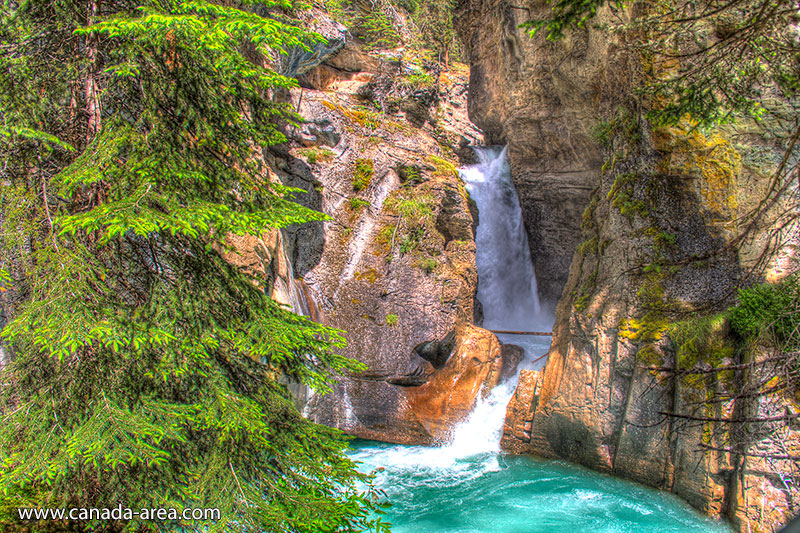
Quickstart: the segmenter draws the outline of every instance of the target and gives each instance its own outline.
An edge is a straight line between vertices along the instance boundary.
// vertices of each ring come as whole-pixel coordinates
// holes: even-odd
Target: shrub
[[[364,207],[370,205],[368,201],[358,198],[354,197],[349,199],[349,206],[352,211],[357,211]]]
[[[424,89],[430,88],[435,85],[436,79],[431,75],[425,72],[417,71],[404,76],[401,78],[400,83],[407,88],[411,90]]]
[[[328,162],[334,159],[334,153],[330,150],[326,148],[306,148],[298,151],[299,154],[306,159],[308,163],[315,164],[318,162]]]
[[[796,274],[779,283],[755,285],[739,291],[740,304],[730,310],[731,328],[743,338],[751,338],[766,334],[772,334],[780,347],[789,342],[794,345],[799,344],[797,331],[800,326],[800,279]]]
[[[352,184],[355,191],[360,191],[369,186],[374,172],[374,162],[370,159],[357,159],[356,161]]]
[[[425,227],[422,225],[415,225],[409,231],[401,240],[399,246],[399,250],[401,254],[406,254],[411,252],[417,248],[425,235]]]
[[[420,260],[419,265],[427,274],[433,272],[438,265],[438,263],[435,259],[429,258],[424,258]]]
[[[439,178],[443,178],[458,177],[458,169],[454,164],[447,160],[430,154],[426,161],[434,166],[435,170],[433,176]]]
[[[384,206],[389,210],[407,219],[422,221],[426,219],[432,215],[433,211],[432,207],[434,200],[433,196],[428,194],[412,196],[409,192],[403,191],[398,195],[394,195],[386,199]]]
[[[396,170],[402,182],[406,183],[417,184],[421,183],[424,180],[421,174],[421,171],[419,167],[411,165],[399,165]]]

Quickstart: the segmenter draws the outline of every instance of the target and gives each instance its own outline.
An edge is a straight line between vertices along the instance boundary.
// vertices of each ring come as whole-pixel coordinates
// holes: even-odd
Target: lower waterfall
[[[672,495],[562,462],[502,454],[500,447],[506,408],[515,388],[521,368],[540,368],[544,362],[538,361],[549,349],[549,338],[526,335],[498,335],[502,342],[516,344],[524,348],[524,358],[515,376],[498,386],[477,403],[469,417],[454,429],[449,443],[436,447],[408,446],[362,441],[352,442],[350,457],[360,463],[359,470],[375,473],[374,485],[383,491],[392,505],[385,516],[395,533],[526,533],[570,531],[613,532],[730,532],[728,526],[703,516]],[[535,277],[519,204],[506,159],[505,147],[476,148],[479,164],[462,169],[461,174],[480,211],[477,235],[478,298],[483,307],[483,325],[486,329],[524,331],[550,330],[554,318],[538,301]]]

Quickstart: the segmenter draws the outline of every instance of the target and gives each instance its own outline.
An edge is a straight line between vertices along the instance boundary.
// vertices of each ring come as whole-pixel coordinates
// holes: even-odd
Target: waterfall
[[[374,483],[394,504],[387,514],[397,533],[427,531],[449,533],[508,531],[587,531],[700,532],[731,533],[726,527],[691,513],[687,506],[681,508],[667,496],[648,489],[557,462],[549,463],[518,456],[501,456],[500,444],[507,405],[513,394],[522,368],[533,368],[532,363],[549,350],[549,337],[518,335],[499,335],[501,341],[522,346],[526,352],[516,375],[494,388],[488,396],[479,400],[468,418],[454,428],[450,443],[437,447],[411,446],[357,442],[349,456],[360,463],[360,470],[375,473]],[[553,313],[542,309],[536,291],[536,281],[516,190],[512,182],[504,148],[477,148],[478,164],[460,170],[480,213],[477,234],[478,297],[483,307],[485,329],[518,331],[551,330]]]
[[[552,328],[553,317],[539,302],[534,271],[519,202],[503,147],[475,148],[479,163],[460,170],[472,198],[476,201],[480,213],[476,239],[476,260],[478,272],[478,298],[483,307],[484,319],[483,327],[488,329],[532,331]],[[381,450],[385,464],[403,468],[429,468],[457,471],[466,476],[478,476],[498,468],[498,457],[507,404],[514,392],[522,368],[532,368],[531,363],[549,350],[549,337],[522,335],[499,335],[500,341],[520,345],[525,352],[516,374],[493,389],[486,397],[479,399],[469,417],[454,428],[450,442],[443,446],[433,448],[415,447],[397,447]]]
[[[483,308],[484,319],[483,327],[493,330],[535,331],[552,328],[553,317],[543,309],[538,297],[535,274],[519,201],[507,160],[505,147],[475,147],[478,163],[461,169],[461,175],[478,207],[479,217],[476,239],[476,260],[478,272],[478,298]],[[479,400],[469,417],[454,429],[451,442],[446,448],[451,457],[462,458],[487,453],[498,454],[507,405],[515,389],[522,368],[541,368],[541,364],[532,367],[533,362],[549,349],[549,338],[527,335],[499,335],[501,342],[516,344],[524,348],[524,358],[515,376],[498,386],[486,397]]]
[[[484,316],[483,327],[492,330],[518,330],[526,331],[539,330],[552,323],[542,312],[537,292],[535,275],[526,231],[516,190],[512,180],[505,147],[482,147],[474,149],[479,160],[478,164],[461,169],[461,175],[471,196],[477,204],[479,212],[479,222],[476,239],[476,260],[479,278],[478,289],[478,298],[482,305]]]

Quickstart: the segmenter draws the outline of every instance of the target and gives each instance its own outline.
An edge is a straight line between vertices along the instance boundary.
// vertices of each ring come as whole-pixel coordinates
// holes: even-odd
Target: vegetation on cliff
[[[800,159],[800,110],[798,106],[800,54],[797,2],[783,0],[683,1],[652,4],[594,0],[583,2],[557,0],[548,16],[528,21],[525,25],[533,34],[544,32],[549,40],[559,40],[576,27],[593,26],[626,47],[634,63],[635,86],[617,115],[596,125],[593,133],[608,155],[599,190],[608,190],[608,208],[624,216],[629,237],[649,237],[642,265],[626,273],[638,289],[618,327],[618,338],[635,350],[639,365],[661,379],[674,396],[674,405],[659,412],[670,433],[702,434],[698,446],[743,479],[755,470],[770,472],[791,502],[794,489],[785,480],[800,468],[796,445],[798,377],[798,298],[795,257],[787,259],[776,269],[777,251],[796,250],[798,226],[797,164]],[[671,206],[692,205],[701,213],[706,242],[700,244],[698,234],[675,234],[668,228],[680,225],[664,218]],[[727,265],[728,287],[697,298],[685,284],[701,278],[700,272]],[[585,218],[583,254],[599,254],[597,204],[603,202],[597,191]],[[574,290],[573,309],[586,316],[591,303],[599,259],[592,257],[595,273],[582,272],[582,279],[591,281],[591,290]],[[750,179],[763,182],[755,199],[736,189]],[[727,511],[733,518],[739,504],[733,501]],[[602,25],[595,16],[605,9]]]
[[[273,181],[260,151],[284,140],[280,124],[296,123],[299,117],[272,96],[296,84],[271,69],[272,60],[289,47],[305,48],[318,38],[295,23],[290,1],[244,2],[238,7],[206,1],[39,0],[3,3],[0,72],[0,199],[0,291],[15,290],[20,308],[1,334],[14,355],[0,374],[0,488],[7,506],[105,508],[219,508],[222,518],[215,522],[98,522],[85,525],[95,531],[161,531],[164,527],[186,531],[341,531],[382,528],[370,495],[355,487],[365,479],[342,453],[346,445],[338,432],[302,419],[280,379],[284,376],[325,392],[332,373],[361,367],[334,352],[344,342],[338,332],[293,314],[266,296],[261,283],[225,261],[227,235],[260,235],[266,230],[323,217],[290,200],[295,191]]]
[[[463,48],[455,32],[453,18],[456,0],[326,0],[326,5],[333,15],[346,25],[354,35],[361,39],[369,49],[392,48],[399,45],[410,46],[429,51],[434,55],[433,59],[442,63],[447,70],[451,59],[462,60]],[[411,35],[401,35],[396,18],[408,16],[415,27]]]

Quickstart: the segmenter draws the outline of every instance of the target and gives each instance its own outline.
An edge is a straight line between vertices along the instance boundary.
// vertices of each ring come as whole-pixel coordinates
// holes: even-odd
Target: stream
[[[674,495],[563,462],[503,454],[499,445],[507,406],[523,368],[542,369],[550,342],[550,337],[499,334],[500,341],[522,346],[525,354],[516,375],[479,400],[469,418],[453,429],[451,442],[441,447],[405,446],[359,440],[352,442],[350,457],[359,463],[360,471],[375,472],[375,485],[385,493],[392,506],[385,517],[399,533],[441,533],[634,532],[639,533],[696,532],[730,532],[728,525],[703,516]],[[554,319],[548,307],[539,302],[533,265],[518,200],[503,147],[477,147],[478,164],[461,169],[461,174],[479,209],[476,261],[479,275],[478,298],[483,308],[483,327],[490,330],[521,331],[550,331]]]

